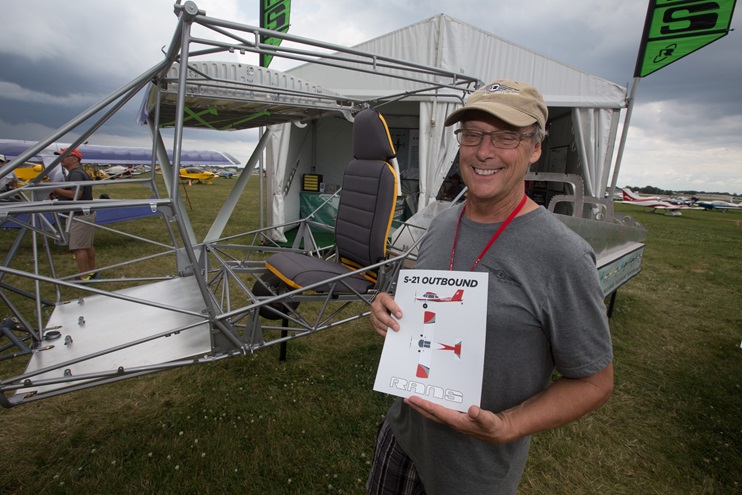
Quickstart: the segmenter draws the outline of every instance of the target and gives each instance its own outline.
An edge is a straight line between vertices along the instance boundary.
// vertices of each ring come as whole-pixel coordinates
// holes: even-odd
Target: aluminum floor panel
[[[56,328],[61,334],[60,338],[49,341],[45,340],[43,346],[54,346],[49,349],[34,352],[27,367],[28,373],[127,344],[190,324],[202,322],[199,326],[169,336],[142,343],[34,376],[31,380],[62,378],[67,368],[72,376],[144,366],[160,364],[210,353],[211,349],[209,324],[206,318],[185,314],[101,295],[85,297],[82,303],[77,300],[59,304],[54,310],[46,328]],[[199,312],[206,307],[194,277],[184,277],[121,290],[116,293],[173,307]],[[39,393],[51,391],[70,386],[68,382],[20,389],[15,394],[24,394],[35,391]],[[67,337],[71,339],[70,343],[64,344]],[[79,324],[82,316],[85,324]]]

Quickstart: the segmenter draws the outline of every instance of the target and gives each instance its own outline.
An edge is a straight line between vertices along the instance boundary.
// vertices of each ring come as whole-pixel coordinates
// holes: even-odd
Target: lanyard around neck
[[[478,257],[474,262],[469,271],[473,271],[495,241],[501,234],[509,224],[523,208],[527,200],[527,196],[524,194],[523,198],[519,204],[510,214],[493,235]],[[457,221],[453,244],[450,258],[449,271],[453,270],[453,266],[457,241],[459,232],[460,223],[466,207],[466,203],[462,208]]]

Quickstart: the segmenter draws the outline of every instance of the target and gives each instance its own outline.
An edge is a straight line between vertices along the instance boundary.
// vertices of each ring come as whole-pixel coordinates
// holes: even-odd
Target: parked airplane
[[[430,371],[432,355],[432,350],[453,351],[455,359],[460,359],[462,346],[462,342],[459,338],[453,346],[436,342],[435,343],[438,347],[434,349],[432,347],[434,335],[435,319],[436,313],[428,311],[424,311],[424,318],[423,331],[417,344],[419,348],[419,356],[416,377],[421,378],[428,378]]]
[[[180,170],[180,175],[181,179],[195,180],[199,182],[205,181],[206,184],[211,184],[211,180],[218,177],[218,175],[212,172],[196,167],[188,167]]]
[[[690,205],[674,204],[656,197],[643,197],[638,195],[628,188],[623,188],[623,203],[631,205],[654,209],[655,211],[660,210],[664,211],[669,215],[674,215],[676,216],[682,214],[677,210],[699,209]]]
[[[681,197],[672,197],[666,200],[672,204],[681,205],[692,205],[694,201],[690,198],[679,196]]]
[[[735,210],[738,209],[742,209],[742,204],[733,203],[720,200],[710,200],[706,201],[702,200],[696,200],[693,204],[704,209],[709,210],[721,210],[723,211],[731,209]]]
[[[422,296],[414,298],[417,300],[421,300],[424,301],[423,308],[427,308],[427,302],[463,302],[463,296],[464,290],[457,290],[452,297],[439,297],[436,293],[432,292],[425,292]]]
[[[113,165],[99,170],[106,175],[108,179],[115,179],[123,177],[132,175],[132,167],[121,165]]]
[[[20,181],[25,182],[29,182],[43,171],[44,165],[27,162],[27,163],[15,169],[14,172]]]

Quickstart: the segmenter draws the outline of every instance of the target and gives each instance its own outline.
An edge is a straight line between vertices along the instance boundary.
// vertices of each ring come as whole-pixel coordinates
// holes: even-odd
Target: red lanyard
[[[476,266],[490,248],[495,241],[524,206],[527,200],[527,196],[524,194],[523,198],[518,206],[510,214],[507,218],[493,235],[483,250],[470,268],[472,272]],[[450,258],[449,271],[453,270],[453,264],[461,219],[464,213],[466,207],[466,203],[462,208],[456,225],[455,235]]]

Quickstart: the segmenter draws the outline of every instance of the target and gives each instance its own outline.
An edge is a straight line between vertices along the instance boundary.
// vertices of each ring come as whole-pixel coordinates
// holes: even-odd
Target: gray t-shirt
[[[589,244],[542,207],[514,219],[486,253],[474,270],[489,272],[486,346],[481,408],[496,412],[515,406],[548,387],[554,369],[569,378],[582,378],[600,371],[612,361],[612,348],[603,296],[599,283],[594,254]],[[496,446],[461,434],[424,418],[396,399],[386,416],[400,445],[415,463],[428,495],[472,493],[515,494],[527,460],[530,437],[525,437],[505,445]],[[448,270],[460,206],[443,211],[434,219],[421,246],[416,268]],[[468,270],[501,224],[483,224],[461,218],[453,270]]]

